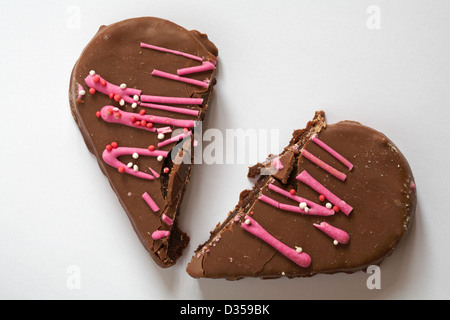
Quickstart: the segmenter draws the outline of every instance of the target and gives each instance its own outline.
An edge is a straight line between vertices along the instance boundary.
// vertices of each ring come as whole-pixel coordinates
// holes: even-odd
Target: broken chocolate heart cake
[[[127,20],[101,27],[83,51],[72,71],[69,93],[71,111],[89,150],[97,159],[101,169],[108,179],[142,243],[159,265],[165,267],[173,265],[190,239],[177,225],[180,204],[191,173],[190,148],[194,140],[190,138],[197,121],[203,120],[209,104],[214,85],[218,50],[206,35],[194,30],[189,31],[169,21],[151,17],[144,17]]]
[[[308,123],[305,129],[295,131],[289,144],[280,155],[271,157],[249,169],[249,177],[257,179],[253,189],[242,192],[238,203],[225,220],[212,231],[209,240],[199,246],[186,271],[195,278],[225,278],[231,280],[247,277],[276,278],[281,276],[294,277],[306,277],[321,273],[354,272],[381,263],[383,259],[391,254],[410,226],[416,205],[416,187],[409,164],[397,147],[382,133],[356,122],[347,121],[326,125],[324,112],[316,112],[314,119]]]

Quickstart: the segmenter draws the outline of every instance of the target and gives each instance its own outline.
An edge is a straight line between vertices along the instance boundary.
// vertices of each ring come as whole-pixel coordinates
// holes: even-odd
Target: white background
[[[448,192],[450,183],[449,167],[450,111],[450,1],[360,1],[236,1],[23,1],[1,0],[0,12],[0,299],[396,299],[450,299],[450,269]],[[191,242],[176,266],[165,270],[157,267],[141,245],[107,180],[100,171],[94,158],[88,151],[70,113],[67,94],[71,69],[82,50],[101,25],[139,16],[154,16],[167,19],[187,28],[206,32],[219,49],[220,68],[214,101],[205,126],[222,130],[237,128],[279,129],[280,143],[270,151],[278,152],[287,144],[294,129],[302,128],[318,108],[326,111],[329,123],[345,120],[355,120],[383,132],[394,141],[407,158],[413,170],[418,188],[418,208],[411,232],[381,267],[381,290],[370,290],[366,287],[367,273],[320,275],[310,278],[269,280],[247,279],[236,281],[191,279],[184,270],[195,248],[206,240],[210,231],[236,205],[240,191],[251,186],[246,177],[247,165],[196,165],[182,207],[181,226],[191,237]],[[380,29],[369,29],[371,14],[371,4],[380,9]],[[69,285],[73,269],[80,271],[80,287],[74,289]]]

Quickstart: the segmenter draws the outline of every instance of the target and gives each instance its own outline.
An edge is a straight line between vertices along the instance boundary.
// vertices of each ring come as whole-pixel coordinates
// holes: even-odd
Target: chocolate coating
[[[416,199],[414,179],[408,162],[391,140],[382,133],[353,121],[344,121],[324,127],[323,113],[317,112],[314,124],[309,124],[307,130],[294,132],[294,139],[279,157],[285,168],[291,168],[290,175],[261,176],[253,189],[242,193],[240,202],[227,220],[214,231],[210,239],[200,247],[187,268],[187,272],[194,277],[238,279],[244,277],[276,278],[284,275],[290,277],[303,277],[321,273],[354,272],[375,264],[380,264],[383,259],[391,254],[409,227],[416,207]],[[270,190],[267,186],[272,183],[288,191],[293,187],[297,195],[323,205],[317,192],[294,178],[304,169],[325,187],[353,207],[353,211],[347,216],[340,211],[329,217],[302,214],[281,210],[257,199],[262,194],[282,203],[298,206],[298,202]],[[252,212],[251,216],[273,236],[291,248],[299,247],[311,256],[311,265],[305,268],[297,265],[259,238],[245,231],[241,226],[245,215]],[[335,245],[332,238],[313,226],[324,221],[347,232],[350,237],[349,243]],[[304,148],[319,158],[347,175],[346,181],[339,180],[307,159],[299,152]],[[355,165],[351,171],[344,165],[310,140],[311,135],[318,132],[319,138]],[[250,175],[254,176],[264,163],[250,169]]]
[[[218,50],[205,34],[195,31],[189,31],[169,21],[151,17],[143,17],[123,21],[107,26],[102,26],[83,51],[73,69],[70,82],[69,97],[72,114],[91,153],[97,158],[99,166],[108,179],[119,200],[129,217],[132,225],[144,246],[159,265],[165,267],[173,265],[190,238],[177,227],[178,210],[185,187],[190,178],[191,168],[189,164],[174,165],[169,156],[163,161],[159,161],[154,157],[141,157],[134,159],[130,156],[122,156],[118,159],[126,164],[131,161],[139,166],[140,170],[150,174],[149,166],[160,174],[160,178],[152,181],[143,179],[127,174],[118,173],[117,169],[106,164],[101,157],[106,145],[115,140],[120,147],[146,148],[150,145],[157,145],[160,141],[155,133],[120,124],[108,123],[96,117],[96,112],[106,105],[112,105],[124,111],[139,114],[139,110],[146,109],[146,114],[181,119],[202,120],[208,107],[215,80],[215,69],[186,76],[198,80],[210,79],[210,84],[208,88],[201,87],[151,75],[155,68],[175,75],[178,69],[200,65],[199,61],[176,55],[140,47],[141,42],[180,51],[202,57],[206,60],[217,60]],[[122,106],[107,95],[99,92],[90,94],[84,80],[91,70],[95,70],[96,73],[109,82],[118,85],[125,83],[128,88],[140,89],[144,95],[203,98],[202,105],[175,105],[177,107],[199,110],[198,116],[189,115],[142,107],[132,108],[129,103]],[[142,198],[144,191],[151,196],[160,209],[157,213],[153,212]],[[157,229],[170,231],[170,237],[154,241],[150,235]],[[170,227],[160,220],[163,213],[175,221]],[[87,94],[78,99],[78,85],[82,85]],[[171,143],[159,149],[171,152],[176,143]],[[188,140],[180,152],[183,156],[189,145]],[[162,124],[155,124],[155,128],[166,126]],[[165,167],[169,168],[169,173],[162,172]]]

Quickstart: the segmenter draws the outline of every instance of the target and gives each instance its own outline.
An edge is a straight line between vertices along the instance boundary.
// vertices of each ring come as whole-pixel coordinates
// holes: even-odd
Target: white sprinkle
[[[133,165],[132,161],[131,163],[130,161],[127,165],[127,167],[131,168]]]
[[[303,252],[302,251],[302,248],[301,247],[297,247],[296,245],[295,249],[296,247],[296,252],[299,253]]]
[[[119,108],[115,107],[114,106],[113,111],[119,111]]]
[[[301,202],[300,201],[299,206],[301,209],[305,209],[307,207],[307,203],[305,202]]]
[[[97,73],[93,70],[92,70],[88,73],[92,76],[96,74]]]
[[[128,86],[124,83],[122,83],[120,86],[121,89],[124,89]]]
[[[139,96],[138,95],[134,95],[133,98],[134,101],[139,101]]]
[[[308,213],[309,209],[308,207],[305,207],[304,210],[305,213]]]
[[[161,139],[165,139],[163,138],[165,137],[163,133],[159,133],[158,135],[158,139],[163,140]]]
[[[250,225],[251,223],[250,219],[247,219],[243,222],[247,225]]]
[[[333,243],[334,245],[338,245],[339,242],[336,240],[334,240]]]
[[[120,105],[123,106],[125,105],[125,103],[124,99],[121,99],[119,102]]]
[[[139,154],[137,153],[133,153],[132,156],[134,159],[138,159],[139,158]]]
[[[133,168],[133,169],[136,173],[139,169],[137,165],[134,165]]]
[[[326,203],[326,208],[331,209],[332,208],[332,204],[330,203]]]
[[[79,93],[79,95],[84,96],[86,94],[85,90],[81,90],[77,93]]]
[[[163,156],[161,155],[160,154],[157,158],[157,161],[162,161],[163,160]]]
[[[137,106],[137,103],[132,103],[131,107],[134,108],[138,107]]]

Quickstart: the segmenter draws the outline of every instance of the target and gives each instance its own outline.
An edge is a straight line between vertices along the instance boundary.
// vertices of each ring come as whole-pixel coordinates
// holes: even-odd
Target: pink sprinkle
[[[184,108],[174,107],[163,105],[154,104],[150,103],[140,103],[140,106],[156,109],[183,114],[198,116],[199,112],[198,110],[188,109]]]
[[[173,224],[173,220],[166,215],[164,213],[161,218],[163,222],[164,221],[168,226],[171,226]]]
[[[193,98],[173,97],[159,96],[145,95],[141,95],[140,97],[142,102],[151,102],[156,103],[171,104],[175,104],[196,105],[200,105],[204,102],[202,98]]]
[[[340,171],[331,166],[318,158],[305,149],[302,149],[301,154],[306,158],[323,169],[337,178],[343,181],[345,181],[346,177],[346,175]]]
[[[349,237],[348,233],[338,228],[334,227],[329,224],[325,222],[321,222],[320,224],[312,224],[316,227],[322,231],[335,240],[342,244],[346,244],[348,243],[350,238]]]
[[[248,220],[249,224],[245,223],[240,224],[242,228],[252,234],[264,241],[292,261],[301,267],[305,268],[310,266],[311,262],[311,257],[304,252],[297,252],[296,250],[289,247],[280,241],[270,234],[260,225],[253,219],[247,215],[244,219]]]
[[[204,61],[201,66],[197,66],[179,69],[177,70],[177,74],[180,75],[184,75],[201,72],[207,71],[215,69],[215,65],[212,63],[208,61]]]
[[[281,162],[279,157],[276,157],[272,162],[272,166],[273,166],[278,170],[282,170],[284,167]]]
[[[183,56],[187,58],[193,59],[199,61],[203,61],[203,58],[190,54],[179,51],[166,48],[148,44],[140,42],[140,47],[145,48],[147,48],[163,52],[170,53],[177,55]]]
[[[353,209],[352,207],[343,201],[326,188],[316,180],[304,169],[296,178],[296,179],[306,184],[320,194],[324,195],[331,203],[339,207],[342,212],[348,216]]]
[[[310,139],[329,153],[339,161],[348,167],[349,170],[352,170],[353,166],[353,164],[341,155],[318,138],[317,135],[315,135]]]
[[[170,231],[162,230],[157,230],[152,233],[152,239],[155,240],[159,240],[163,238],[168,237],[170,235]]]
[[[157,205],[147,192],[145,192],[142,196],[142,197],[146,202],[152,210],[154,212],[155,212],[159,211],[159,207]]]
[[[203,81],[198,80],[189,78],[183,77],[165,72],[155,69],[152,71],[152,75],[158,76],[169,79],[178,81],[195,85],[200,86],[206,88],[210,85],[209,84]]]
[[[160,147],[164,146],[173,142],[176,142],[183,139],[188,136],[192,135],[192,131],[188,131],[188,132],[180,134],[163,141],[159,143],[158,142],[158,147]]]

